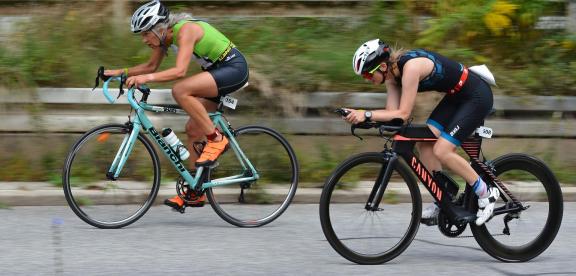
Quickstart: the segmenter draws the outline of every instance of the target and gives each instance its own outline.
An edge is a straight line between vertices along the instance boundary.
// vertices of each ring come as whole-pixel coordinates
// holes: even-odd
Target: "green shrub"
[[[217,18],[209,21],[232,39],[246,55],[252,71],[260,73],[272,81],[274,87],[297,91],[361,91],[380,90],[354,75],[350,67],[351,56],[361,42],[378,37],[405,48],[423,47],[430,48],[469,65],[485,63],[493,69],[500,84],[499,93],[517,94],[572,95],[576,90],[576,37],[561,31],[536,30],[535,26],[540,16],[562,12],[563,6],[552,1],[523,0],[473,1],[440,0],[433,2],[422,1],[378,2],[356,6],[356,12],[365,11],[366,17],[308,18],[297,17],[277,18]],[[0,46],[0,86],[45,86],[86,87],[92,85],[95,69],[100,65],[116,68],[138,64],[147,60],[150,50],[141,43],[141,38],[130,33],[128,25],[114,26],[105,5],[92,3],[81,5],[61,5],[46,10],[44,15],[34,16],[29,23],[23,24],[10,42]],[[170,54],[162,69],[174,65],[174,55]],[[431,15],[432,19],[424,23],[414,19],[421,15]],[[176,5],[171,8],[178,11],[183,5]]]

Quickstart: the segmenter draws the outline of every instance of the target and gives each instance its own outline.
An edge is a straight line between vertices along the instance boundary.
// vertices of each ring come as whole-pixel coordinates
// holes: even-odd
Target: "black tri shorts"
[[[206,98],[219,104],[221,98],[241,88],[247,83],[249,76],[248,64],[242,53],[234,47],[226,56],[225,58],[209,67],[206,71],[212,75],[216,82],[218,90],[218,97]]]
[[[432,112],[426,123],[433,126],[441,131],[441,137],[447,140],[456,146],[460,146],[462,142],[468,138],[475,130],[475,129],[483,124],[485,118],[491,111],[493,104],[493,95],[490,86],[478,76],[470,71],[469,77],[460,91],[452,95],[447,94]]]

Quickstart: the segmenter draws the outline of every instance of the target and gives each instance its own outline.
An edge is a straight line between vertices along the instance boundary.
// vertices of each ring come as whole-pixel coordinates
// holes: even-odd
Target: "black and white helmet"
[[[136,10],[133,15],[131,21],[131,31],[134,33],[138,33],[151,30],[157,23],[166,21],[169,15],[169,11],[167,7],[162,4],[159,0],[154,0],[143,5]]]
[[[381,63],[387,61],[390,57],[391,50],[389,46],[385,43],[379,39],[373,39],[362,44],[357,50],[354,55],[353,60],[353,68],[354,72],[358,75],[372,71],[378,67]]]

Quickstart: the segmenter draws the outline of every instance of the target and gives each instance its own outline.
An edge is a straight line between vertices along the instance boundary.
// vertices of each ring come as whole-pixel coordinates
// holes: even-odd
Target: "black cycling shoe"
[[[431,226],[438,225],[438,217],[436,216],[437,217],[425,218],[421,218],[420,223],[425,224],[423,225]]]

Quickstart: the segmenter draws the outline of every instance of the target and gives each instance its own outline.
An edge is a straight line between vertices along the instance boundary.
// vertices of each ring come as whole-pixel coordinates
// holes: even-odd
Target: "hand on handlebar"
[[[132,76],[127,79],[126,82],[127,87],[131,87],[136,86],[134,87],[139,87],[143,85],[152,80],[150,76],[152,76],[150,74],[146,74],[144,75]]]
[[[384,132],[394,132],[398,131],[403,128],[404,120],[400,118],[395,118],[391,120],[386,122],[366,121],[365,114],[363,110],[357,110],[345,108],[338,108],[333,112],[340,114],[347,122],[351,123],[351,131],[352,135],[353,135],[361,140],[363,140],[360,136],[355,133],[355,129],[364,129],[379,128],[381,136]]]
[[[364,110],[358,110],[346,108],[338,108],[335,112],[340,114],[343,118],[346,121],[351,124],[359,124],[366,121],[366,116],[365,118]]]

